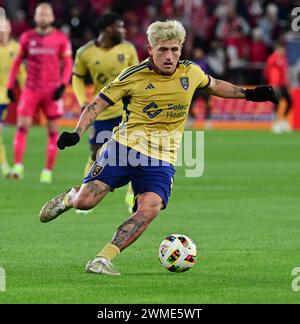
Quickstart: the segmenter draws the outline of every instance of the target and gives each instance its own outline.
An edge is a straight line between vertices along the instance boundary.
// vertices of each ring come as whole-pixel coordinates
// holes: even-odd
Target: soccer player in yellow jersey
[[[167,205],[175,172],[174,165],[176,152],[178,148],[192,97],[195,90],[199,88],[210,94],[226,98],[236,98],[254,101],[277,101],[273,88],[269,86],[259,86],[253,89],[244,89],[221,80],[217,80],[204,73],[200,67],[189,61],[179,61],[185,37],[185,29],[179,21],[154,22],[147,29],[149,59],[143,63],[127,69],[112,82],[101,90],[98,97],[85,108],[73,133],[64,132],[57,141],[60,149],[77,144],[94,119],[100,114],[111,107],[122,98],[124,103],[125,114],[121,124],[103,150],[82,185],[71,189],[48,201],[40,210],[40,221],[49,222],[72,207],[86,209],[92,208],[102,200],[111,190],[125,185],[131,181],[136,200],[132,216],[119,226],[112,239],[86,267],[86,271],[99,274],[117,275],[121,274],[112,265],[111,260],[132,243],[142,234],[152,221]],[[172,140],[166,141],[169,136]]]
[[[114,13],[107,13],[97,19],[96,27],[99,33],[97,39],[89,42],[77,50],[73,71],[72,84],[77,99],[82,109],[86,106],[88,102],[85,89],[84,77],[89,73],[92,79],[94,87],[94,93],[97,94],[106,85],[115,79],[125,68],[138,64],[137,52],[132,44],[124,40],[125,34],[124,22],[120,16]],[[111,137],[113,128],[118,126],[122,119],[123,109],[123,104],[120,99],[113,107],[97,117],[92,126],[92,130],[89,140],[91,153],[84,172],[86,176],[95,161],[97,153],[103,144]],[[130,185],[126,198],[127,203],[130,209],[130,202],[134,200]]]
[[[5,177],[9,175],[10,171],[9,165],[7,161],[5,147],[3,141],[2,135],[4,118],[6,113],[7,107],[10,102],[9,98],[7,96],[7,89],[6,85],[8,78],[11,66],[19,50],[19,45],[14,39],[10,39],[11,27],[10,22],[6,19],[5,28],[3,31],[0,31],[0,95],[0,166],[2,174]],[[18,81],[21,87],[23,86],[25,81],[25,68],[23,65],[18,76]]]

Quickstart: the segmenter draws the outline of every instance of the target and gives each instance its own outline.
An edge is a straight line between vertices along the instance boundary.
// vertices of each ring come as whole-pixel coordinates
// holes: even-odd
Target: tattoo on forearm
[[[88,112],[92,112],[91,111],[95,113],[95,111],[97,104],[98,103],[94,102],[90,104],[84,109],[87,110]]]
[[[232,88],[235,96],[236,94],[237,96],[243,94],[245,94],[245,89],[234,86],[232,86]]]
[[[80,125],[83,127],[78,127],[74,130],[80,135],[83,135],[81,134],[90,127],[97,116],[98,114],[96,111],[97,107],[97,103],[95,102],[90,103],[92,104],[87,105],[87,106],[82,113],[81,118]]]
[[[117,246],[122,250],[125,246],[126,247],[134,241],[141,235],[145,228],[141,228],[145,225],[145,221],[141,221],[131,218],[130,219],[124,222],[117,230],[112,240],[112,244],[113,244]]]

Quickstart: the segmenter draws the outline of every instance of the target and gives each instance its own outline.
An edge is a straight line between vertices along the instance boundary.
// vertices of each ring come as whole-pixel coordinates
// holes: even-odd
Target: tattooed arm
[[[203,89],[205,93],[216,96],[225,98],[244,99],[245,99],[245,96],[246,90],[242,88],[236,86],[228,82],[221,80],[215,79],[211,77],[211,82],[209,86],[207,88]]]
[[[97,96],[91,103],[87,105],[81,114],[80,118],[75,129],[75,132],[81,137],[83,134],[90,126],[99,114],[105,109],[109,106],[108,102],[103,99],[99,96]]]
[[[106,108],[110,105],[109,103],[100,97],[97,97],[85,108],[81,114],[80,118],[75,129],[72,133],[67,132],[63,132],[60,136],[57,142],[57,146],[60,150],[64,150],[67,147],[73,146],[77,144],[80,140],[80,139],[83,134],[89,127],[93,122],[98,115],[100,113]]]

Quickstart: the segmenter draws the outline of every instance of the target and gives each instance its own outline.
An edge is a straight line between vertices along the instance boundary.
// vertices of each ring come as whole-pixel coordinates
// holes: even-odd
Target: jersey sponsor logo
[[[180,83],[183,89],[186,90],[189,88],[189,79],[186,77],[181,77],[180,79]]]
[[[144,106],[143,112],[147,113],[148,117],[151,119],[152,119],[159,115],[162,111],[162,109],[157,109],[159,108],[157,104],[153,102],[150,103],[150,104],[145,107]],[[156,109],[158,110],[155,110]]]
[[[103,169],[103,167],[97,164],[93,167],[93,168],[91,172],[91,176],[94,177],[98,176],[102,171]]]
[[[55,49],[51,48],[29,48],[29,54],[32,55],[55,55],[56,53]]]
[[[156,87],[151,83],[150,83],[144,88],[147,89],[153,89]]]
[[[125,55],[123,54],[118,54],[117,57],[120,63],[124,63],[125,57]]]
[[[167,118],[181,118],[186,117],[188,106],[189,108],[188,104],[182,105],[184,104],[168,104]]]

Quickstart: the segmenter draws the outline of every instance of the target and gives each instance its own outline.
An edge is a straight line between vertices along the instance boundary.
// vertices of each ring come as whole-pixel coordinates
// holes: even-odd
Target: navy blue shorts
[[[7,105],[5,104],[0,104],[0,123],[3,123],[5,118],[6,113],[5,112],[6,108],[7,110]]]
[[[122,116],[116,118],[107,120],[96,120],[94,121],[91,129],[91,133],[89,137],[89,143],[93,145],[98,144],[103,144],[107,142],[112,136],[112,132],[114,127],[118,126],[119,124],[122,120]]]
[[[109,140],[103,148],[97,160],[92,167],[88,175],[84,178],[83,183],[95,180],[99,180],[105,183],[114,189],[124,186],[131,182],[135,198],[140,194],[147,192],[153,192],[161,197],[163,204],[163,209],[166,208],[171,192],[175,170],[174,166],[171,164],[166,162],[151,158],[136,151],[113,140]],[[135,205],[134,210],[137,209]]]

